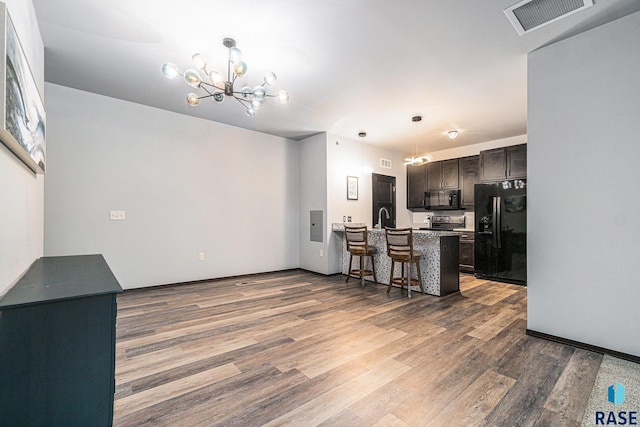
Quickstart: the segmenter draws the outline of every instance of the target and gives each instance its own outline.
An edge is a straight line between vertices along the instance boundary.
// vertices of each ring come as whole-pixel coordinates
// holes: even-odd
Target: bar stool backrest
[[[367,226],[359,226],[355,227],[345,226],[345,233],[348,251],[357,253],[362,252],[369,252],[368,239]]]
[[[393,259],[412,260],[413,258],[413,251],[412,228],[385,228],[387,244],[387,255]]]

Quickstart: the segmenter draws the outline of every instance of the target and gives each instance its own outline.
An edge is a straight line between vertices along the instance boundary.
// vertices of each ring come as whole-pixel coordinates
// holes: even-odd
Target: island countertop
[[[425,230],[413,230],[414,249],[423,254],[420,264],[423,285],[427,294],[442,296],[459,291],[459,240],[460,232]],[[377,250],[374,259],[378,282],[384,284],[388,284],[390,278],[391,262],[386,252],[386,238],[384,229],[368,229],[369,245]],[[350,254],[346,249],[346,239],[342,238],[342,274],[347,275]],[[342,236],[345,226],[362,226],[366,224],[354,223],[333,223],[332,230]],[[400,276],[400,268],[396,267],[396,275]],[[414,267],[412,271],[412,277],[417,277]],[[420,291],[418,287],[412,287],[412,291]],[[372,281],[372,277],[367,277],[366,281]]]
[[[461,230],[448,231],[432,230],[424,230],[412,228],[414,235],[418,234],[422,235],[431,236],[459,236]],[[332,223],[332,231],[344,232],[345,226],[357,227],[358,226],[365,226],[365,223]],[[369,228],[368,230],[369,232],[380,233],[385,234],[385,230],[376,228]]]

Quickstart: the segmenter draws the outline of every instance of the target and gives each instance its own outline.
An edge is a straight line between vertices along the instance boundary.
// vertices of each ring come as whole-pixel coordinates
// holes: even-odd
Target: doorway
[[[396,228],[396,177],[383,175],[372,173],[372,223],[375,228],[378,223],[379,216],[381,220],[381,228],[388,227]],[[383,207],[389,212],[389,220],[386,216]]]

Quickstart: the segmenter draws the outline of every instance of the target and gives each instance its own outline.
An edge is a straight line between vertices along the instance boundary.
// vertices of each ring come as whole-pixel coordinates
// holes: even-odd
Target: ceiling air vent
[[[380,167],[385,168],[391,169],[392,167],[392,161],[387,159],[380,158]]]
[[[525,34],[589,7],[593,6],[593,0],[524,0],[504,10],[504,12],[509,20],[515,28],[519,35]]]

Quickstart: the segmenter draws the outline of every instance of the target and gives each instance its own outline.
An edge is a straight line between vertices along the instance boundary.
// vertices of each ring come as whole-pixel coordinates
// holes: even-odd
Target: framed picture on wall
[[[347,200],[358,200],[358,177],[352,176],[348,176],[347,179]]]
[[[32,170],[36,173],[44,173],[46,164],[45,135],[45,113],[43,103],[24,51],[19,40],[14,26],[4,3],[0,3],[0,93],[3,97],[0,101],[0,140],[6,146]]]

